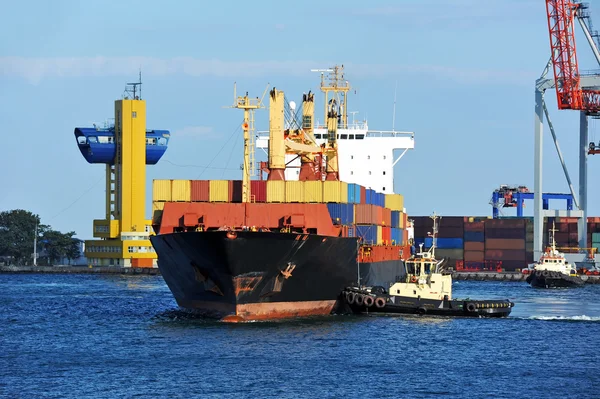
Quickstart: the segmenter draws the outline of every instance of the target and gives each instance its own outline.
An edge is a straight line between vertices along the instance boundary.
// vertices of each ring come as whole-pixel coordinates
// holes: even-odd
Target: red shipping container
[[[445,226],[440,225],[438,235],[439,238],[463,238],[464,234],[464,230],[462,226],[458,227],[449,226],[443,227]],[[432,229],[427,231],[432,232]]]
[[[251,180],[251,201],[259,203],[263,203],[266,202],[266,191],[267,193],[266,185],[266,181],[262,180]]]
[[[366,204],[366,188],[362,186],[360,186],[360,203],[362,204]]]
[[[505,261],[516,260],[525,262],[525,258],[526,258],[524,250],[503,250],[485,250],[485,260],[498,260]]]
[[[355,224],[381,225],[382,221],[382,207],[376,205],[364,204],[355,204],[354,208],[355,210]]]
[[[445,227],[458,227],[462,228],[464,225],[464,218],[462,217],[450,216],[445,216],[447,217],[442,217],[439,221],[440,230],[441,229]]]
[[[384,244],[386,245],[390,245],[391,243],[391,227],[387,227],[385,226],[383,227],[382,228],[382,239]]]
[[[511,229],[525,227],[525,219],[487,219],[485,225],[486,231],[489,229],[500,229],[504,228],[507,229]]]
[[[481,232],[485,231],[485,223],[482,221],[478,222],[466,222],[464,225],[464,230],[466,231],[470,231]]]
[[[191,202],[209,202],[209,194],[210,180],[191,180]]]
[[[466,241],[468,242],[464,242],[464,250],[467,251],[484,251],[485,249],[485,244],[482,242],[472,242]]]

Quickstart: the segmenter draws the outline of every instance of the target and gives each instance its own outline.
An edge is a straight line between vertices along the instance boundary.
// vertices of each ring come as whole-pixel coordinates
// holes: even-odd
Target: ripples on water
[[[202,319],[178,309],[170,292],[160,276],[36,275],[0,274],[0,398],[241,398],[490,398],[600,398],[599,357],[593,344],[600,334],[600,286],[590,285],[580,289],[538,290],[517,282],[454,282],[455,298],[511,299],[516,305],[509,319],[457,319],[410,316],[383,317],[335,316],[286,321],[228,324]]]

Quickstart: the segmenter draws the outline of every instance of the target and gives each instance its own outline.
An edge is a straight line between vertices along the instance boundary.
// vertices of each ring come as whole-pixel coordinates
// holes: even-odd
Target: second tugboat
[[[452,278],[450,274],[444,272],[444,260],[439,261],[435,259],[435,252],[438,216],[434,213],[431,217],[433,221],[433,244],[427,252],[423,252],[421,244],[419,252],[405,262],[406,273],[403,279],[391,285],[388,290],[381,286],[367,287],[357,286],[347,287],[342,293],[342,297],[354,313],[419,314],[451,316],[484,317],[505,317],[510,314],[514,303],[507,300],[452,300]]]
[[[525,281],[533,287],[541,288],[576,287],[584,286],[585,282],[577,274],[575,266],[567,262],[563,254],[556,249],[556,244],[554,234],[556,231],[553,224],[551,231],[552,246],[543,253],[538,262],[529,266],[528,270],[530,274]]]

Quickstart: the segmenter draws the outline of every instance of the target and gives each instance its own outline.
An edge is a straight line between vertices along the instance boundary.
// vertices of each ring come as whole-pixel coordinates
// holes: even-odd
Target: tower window
[[[382,191],[385,191],[385,187],[383,187]]]
[[[386,175],[386,173],[387,172],[383,171],[383,175]]]
[[[132,113],[132,118],[136,118],[137,117],[137,113],[138,112],[134,111]]]

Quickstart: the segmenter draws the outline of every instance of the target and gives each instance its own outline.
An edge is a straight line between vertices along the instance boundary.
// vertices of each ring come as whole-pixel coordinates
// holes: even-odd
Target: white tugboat
[[[402,281],[398,281],[391,285],[387,291],[384,287],[347,287],[342,293],[342,297],[354,313],[383,313],[392,314],[396,313],[480,317],[505,317],[509,315],[514,304],[507,300],[452,300],[452,276],[448,273],[444,273],[443,261],[438,261],[435,257],[435,251],[437,235],[437,221],[439,217],[434,213],[431,217],[433,221],[433,244],[429,250],[424,253],[421,244],[419,252],[405,262],[406,274]]]
[[[543,288],[566,287],[576,287],[583,286],[584,282],[577,274],[575,265],[568,263],[563,254],[556,249],[555,234],[556,230],[553,225],[551,232],[551,247],[546,250],[537,262],[529,266],[530,274],[525,281],[533,287]]]

